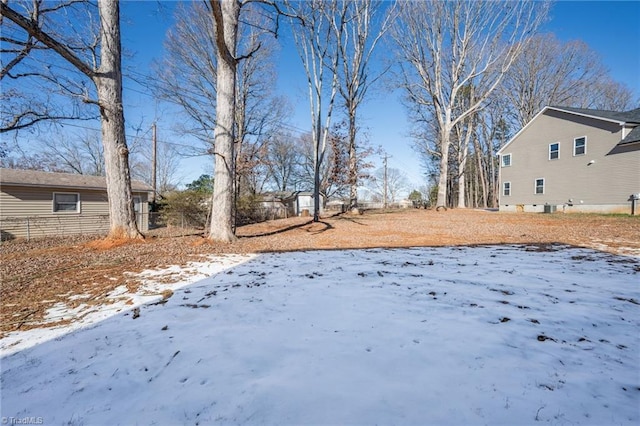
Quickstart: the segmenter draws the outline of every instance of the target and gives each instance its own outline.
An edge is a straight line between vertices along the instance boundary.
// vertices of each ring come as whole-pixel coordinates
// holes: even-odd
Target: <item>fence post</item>
[[[30,222],[29,217],[26,218],[27,230],[27,241],[30,241]]]

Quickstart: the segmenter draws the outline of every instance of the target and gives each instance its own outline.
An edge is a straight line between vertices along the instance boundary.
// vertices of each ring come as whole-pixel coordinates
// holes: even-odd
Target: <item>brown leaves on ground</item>
[[[86,243],[86,247],[91,249],[100,250],[108,250],[128,244],[143,243],[146,241],[142,239],[116,238],[107,237],[107,238],[90,241]]]
[[[206,239],[203,234],[166,237],[161,230],[149,234],[145,240],[98,239],[94,236],[40,239],[36,241],[11,241],[0,244],[1,255],[0,274],[2,286],[2,309],[0,317],[0,333],[41,325],[47,309],[60,301],[73,308],[81,304],[108,304],[107,294],[122,284],[133,292],[141,284],[131,273],[174,265],[184,265],[190,261],[202,261],[203,256],[227,253],[239,253],[331,249],[521,243],[543,245],[553,243],[562,243],[627,254],[640,252],[640,217],[569,214],[524,214],[502,213],[473,210],[450,210],[446,212],[410,209],[390,212],[367,212],[363,215],[348,214],[324,217],[317,224],[304,216],[245,226],[237,229],[238,241],[232,244],[218,244]],[[82,298],[69,298],[75,295],[86,295]]]

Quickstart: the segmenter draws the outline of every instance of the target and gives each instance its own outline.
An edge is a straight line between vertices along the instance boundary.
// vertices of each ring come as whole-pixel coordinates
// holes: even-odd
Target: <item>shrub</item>
[[[236,204],[236,225],[243,225],[251,223],[256,223],[264,221],[269,219],[265,215],[265,209],[261,208],[260,202],[263,198],[255,194],[249,194],[238,197]]]
[[[190,227],[201,229],[205,228],[208,221],[211,202],[211,194],[204,191],[188,190],[177,191],[166,194],[160,204],[160,211],[162,220],[166,225]]]

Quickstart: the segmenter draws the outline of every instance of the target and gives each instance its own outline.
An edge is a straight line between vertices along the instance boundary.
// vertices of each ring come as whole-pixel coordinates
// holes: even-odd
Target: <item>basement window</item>
[[[58,212],[63,213],[65,212],[80,213],[80,193],[53,193],[53,211],[54,213]]]

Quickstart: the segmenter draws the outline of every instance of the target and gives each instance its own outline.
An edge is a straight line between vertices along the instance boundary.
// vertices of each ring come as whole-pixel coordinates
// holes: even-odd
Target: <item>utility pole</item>
[[[153,190],[150,201],[154,205],[156,200],[157,186],[157,178],[156,174],[157,170],[157,134],[156,123],[154,122],[152,126],[152,175],[151,179],[152,181],[152,188]]]

